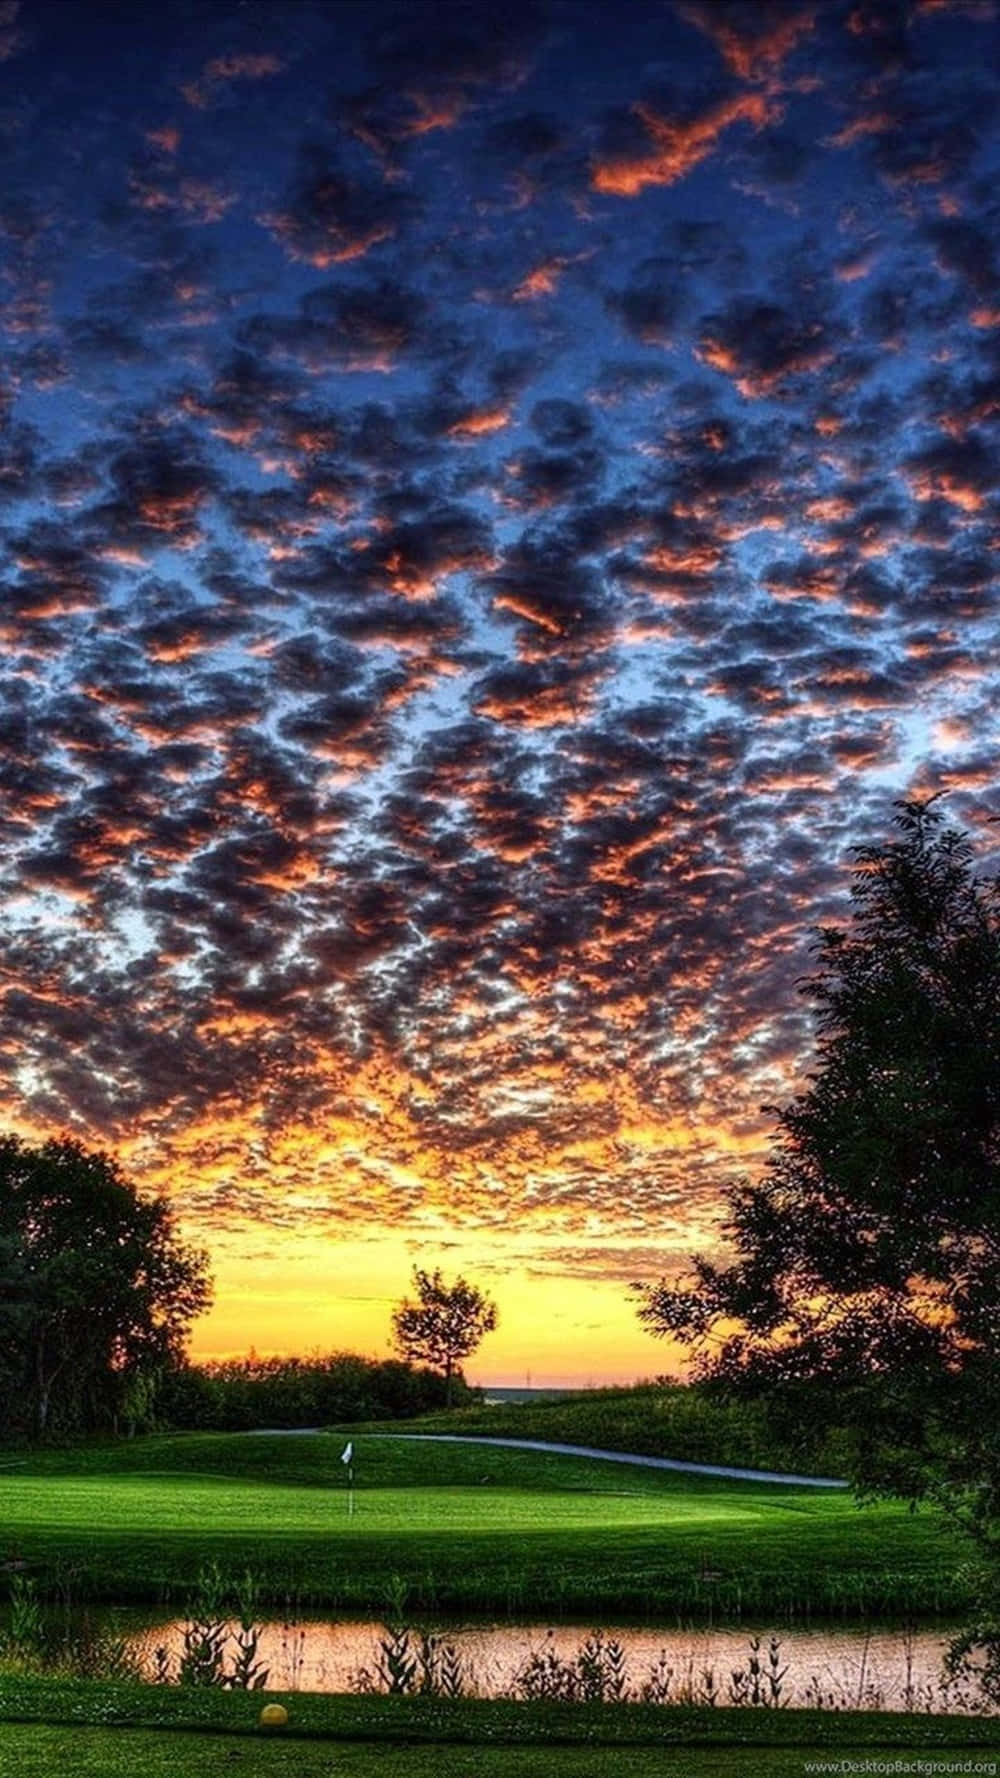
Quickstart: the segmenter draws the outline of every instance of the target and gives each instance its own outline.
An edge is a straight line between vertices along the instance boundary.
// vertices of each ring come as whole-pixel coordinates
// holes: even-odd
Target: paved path
[[[412,1442],[430,1441],[493,1446],[583,1457],[660,1469],[732,1479],[822,1488],[844,1489],[849,1485],[843,1480],[805,1476],[781,1472],[681,1461],[585,1446],[506,1437],[431,1433],[413,1434],[365,1432],[359,1437],[404,1440]],[[320,1432],[321,1428],[295,1428],[291,1429],[273,1429],[269,1435],[281,1431],[291,1434]]]
[[[841,1480],[803,1476],[795,1474],[681,1461],[639,1454],[619,1452],[581,1445],[546,1442],[528,1439],[449,1434],[365,1434],[364,1436],[389,1437],[413,1441],[431,1439],[442,1442],[496,1446],[597,1459],[661,1469],[733,1479],[827,1488],[845,1488],[848,1484]]]

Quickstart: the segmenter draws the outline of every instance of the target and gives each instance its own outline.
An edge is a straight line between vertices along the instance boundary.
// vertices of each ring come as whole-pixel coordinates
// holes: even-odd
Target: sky
[[[761,1164],[773,1116],[808,1070],[813,1027],[799,984],[816,924],[843,917],[853,844],[888,834],[893,798],[940,793],[985,860],[997,847],[1000,661],[996,568],[1000,366],[998,12],[993,0],[466,0],[159,0],[0,0],[0,519],[4,581],[0,606],[0,1064],[7,1125],[32,1137],[65,1133],[116,1155],[140,1187],[169,1193],[183,1234],[209,1248],[217,1302],[194,1332],[195,1355],[388,1349],[390,1315],[416,1265],[470,1277],[497,1300],[501,1324],[467,1368],[481,1382],[600,1383],[672,1371],[677,1354],[639,1329],[629,1284],[676,1273],[716,1242],[724,1187]]]

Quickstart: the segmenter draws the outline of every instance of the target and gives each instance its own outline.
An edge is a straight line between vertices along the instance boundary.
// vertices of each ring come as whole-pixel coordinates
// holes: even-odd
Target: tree
[[[413,1281],[418,1301],[405,1301],[394,1310],[392,1320],[394,1344],[400,1355],[411,1362],[424,1363],[444,1373],[447,1405],[451,1406],[453,1378],[458,1367],[498,1325],[497,1307],[464,1278],[458,1278],[452,1286],[446,1285],[439,1269],[430,1274],[415,1267]]]
[[[761,1178],[730,1191],[726,1231],[735,1255],[725,1264],[698,1257],[688,1282],[640,1289],[640,1318],[654,1333],[674,1335],[693,1347],[701,1375],[822,1410],[835,1400],[837,1417],[853,1427],[855,1478],[871,1491],[937,1499],[954,1510],[993,1560],[1000,1551],[1000,882],[976,875],[970,839],[944,822],[933,801],[896,804],[895,835],[881,845],[857,847],[850,925],[820,929],[814,948],[818,967],[802,988],[817,1009],[817,1060],[804,1090],[776,1114],[777,1138]]]
[[[0,1432],[43,1436],[52,1431],[85,1431],[116,1423],[121,1412],[128,1418],[149,1395],[150,1378],[182,1357],[188,1326],[211,1300],[205,1256],[178,1240],[166,1199],[140,1197],[110,1156],[90,1152],[72,1139],[55,1139],[33,1148],[12,1135],[0,1137],[0,1371],[6,1386],[0,1411]]]

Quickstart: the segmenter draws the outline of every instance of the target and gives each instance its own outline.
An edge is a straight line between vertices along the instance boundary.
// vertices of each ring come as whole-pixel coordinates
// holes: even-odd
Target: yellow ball
[[[286,1707],[272,1702],[261,1709],[259,1717],[259,1722],[262,1727],[284,1727],[288,1721],[288,1713]]]

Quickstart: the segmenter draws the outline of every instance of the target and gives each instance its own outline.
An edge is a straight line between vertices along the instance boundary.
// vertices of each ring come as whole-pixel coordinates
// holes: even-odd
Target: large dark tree
[[[462,1362],[498,1324],[497,1308],[478,1288],[459,1277],[452,1286],[445,1283],[440,1270],[429,1273],[416,1268],[412,1276],[417,1297],[416,1303],[407,1300],[397,1307],[392,1318],[394,1344],[403,1357],[412,1362],[422,1362],[444,1374],[447,1404],[451,1405],[454,1377]]]
[[[680,1338],[695,1348],[701,1374],[830,1414],[852,1427],[857,1479],[874,1490],[916,1497],[931,1494],[958,1512],[988,1552],[1000,1557],[1000,883],[977,875],[970,839],[944,821],[934,802],[897,804],[896,833],[884,844],[857,848],[850,923],[818,933],[816,971],[804,985],[818,1018],[816,1061],[804,1091],[776,1113],[778,1134],[762,1177],[730,1193],[727,1232],[732,1256],[722,1264],[699,1258],[686,1285],[659,1284],[642,1292],[641,1320],[655,1332]]]
[[[112,1159],[64,1138],[33,1147],[12,1136],[3,1136],[0,1147],[0,1435],[45,1436],[48,1432],[90,1431],[131,1415],[160,1369],[180,1359],[189,1325],[210,1299],[205,1257],[178,1240],[167,1200],[140,1197]]]

